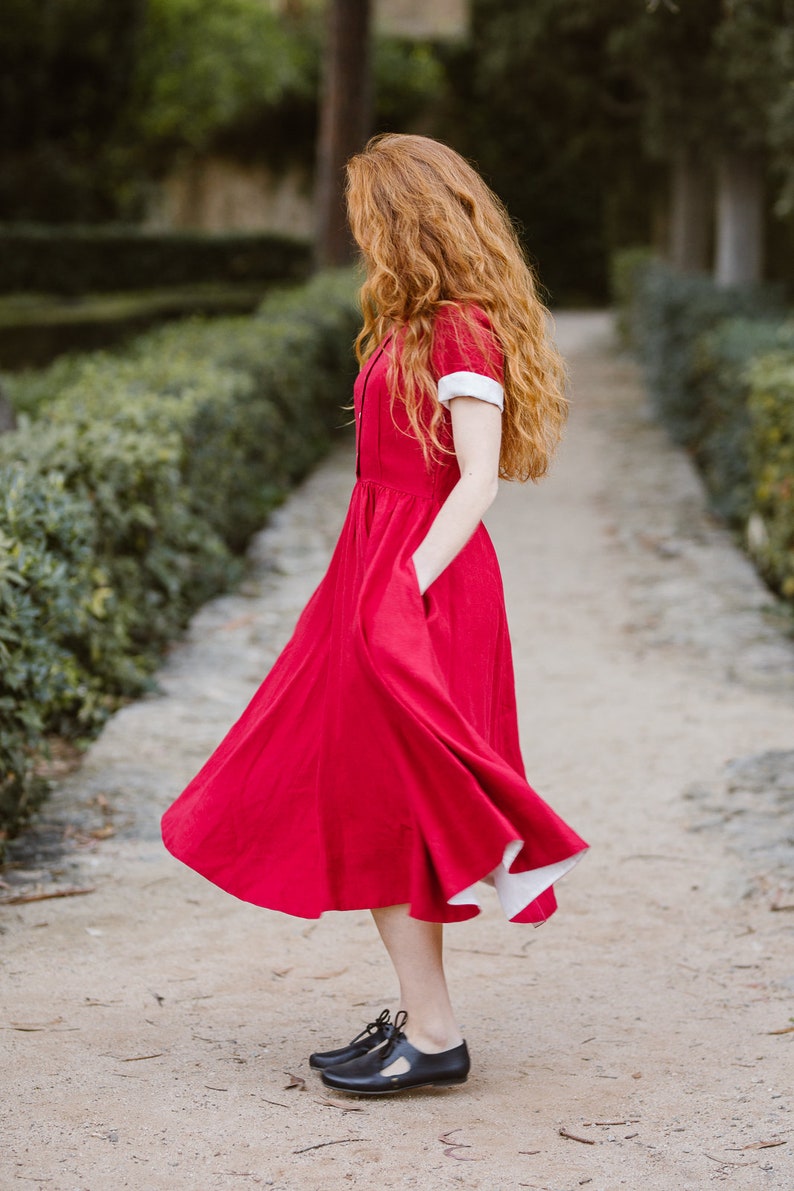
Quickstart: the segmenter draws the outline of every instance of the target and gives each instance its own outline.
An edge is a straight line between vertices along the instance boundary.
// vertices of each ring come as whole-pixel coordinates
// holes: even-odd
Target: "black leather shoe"
[[[316,1052],[310,1055],[309,1063],[312,1068],[323,1069],[361,1057],[387,1040],[395,1026],[391,1021],[389,1010],[386,1009],[346,1046],[325,1052]]]
[[[395,1029],[390,1039],[380,1049],[322,1071],[321,1078],[326,1086],[342,1091],[364,1095],[384,1095],[427,1086],[446,1087],[466,1082],[470,1069],[470,1058],[465,1041],[458,1046],[443,1052],[428,1054],[415,1048],[400,1029]],[[403,1057],[410,1066],[404,1073],[385,1076],[381,1072]]]

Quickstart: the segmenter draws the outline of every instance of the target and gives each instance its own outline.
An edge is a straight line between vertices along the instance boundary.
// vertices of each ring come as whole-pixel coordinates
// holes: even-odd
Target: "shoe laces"
[[[385,1023],[385,1027],[389,1033],[385,1043],[378,1053],[382,1059],[387,1059],[399,1042],[405,1039],[404,1027],[408,1018],[407,1011],[401,1010],[396,1015],[394,1021],[390,1023]]]
[[[390,1019],[390,1010],[384,1009],[375,1021],[368,1023],[362,1031],[352,1040],[351,1045],[381,1030],[387,1032],[392,1026]]]

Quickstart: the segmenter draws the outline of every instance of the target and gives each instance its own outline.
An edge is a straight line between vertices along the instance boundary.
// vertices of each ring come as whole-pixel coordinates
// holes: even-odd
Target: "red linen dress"
[[[328,910],[361,909],[408,903],[412,917],[440,923],[466,919],[479,913],[477,881],[491,877],[507,917],[518,922],[542,922],[557,908],[552,885],[588,847],[528,785],[519,747],[513,669],[499,565],[484,525],[422,596],[411,558],[460,475],[454,453],[427,467],[399,396],[391,400],[386,381],[390,352],[399,351],[399,340],[389,340],[368,359],[355,384],[356,480],[345,520],[326,574],[303,610],[291,638],[241,717],[162,819],[164,845],[179,859],[241,900],[311,919]],[[457,307],[444,307],[436,320],[432,365],[442,402],[461,394],[501,402],[502,355],[484,314],[473,308],[479,331],[475,335]],[[451,446],[451,417],[447,410],[442,435]]]

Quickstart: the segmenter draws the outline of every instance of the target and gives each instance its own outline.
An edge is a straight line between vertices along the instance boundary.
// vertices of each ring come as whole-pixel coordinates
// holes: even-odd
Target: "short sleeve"
[[[504,373],[503,352],[486,314],[478,307],[471,305],[465,315],[460,306],[445,306],[440,309],[435,321],[432,357],[432,371],[437,380],[439,401],[447,409],[452,398],[459,396],[470,396],[496,405],[501,411],[504,407]]]

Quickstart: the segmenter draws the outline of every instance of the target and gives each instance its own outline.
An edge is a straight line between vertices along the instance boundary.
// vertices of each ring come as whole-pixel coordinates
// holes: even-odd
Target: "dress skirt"
[[[512,659],[499,564],[483,524],[422,596],[411,559],[459,475],[453,451],[428,467],[401,404],[392,400],[388,383],[389,352],[385,347],[370,360],[356,383],[356,479],[347,513],[327,571],[298,620],[294,633],[239,720],[163,818],[163,840],[173,855],[239,899],[311,919],[325,912],[408,904],[412,917],[450,923],[479,913],[478,881],[491,879],[508,918],[518,922],[543,922],[556,908],[553,882],[571,868],[588,846],[527,783],[519,743]],[[471,372],[472,347],[464,343],[466,369]],[[478,374],[495,365],[476,356]]]

